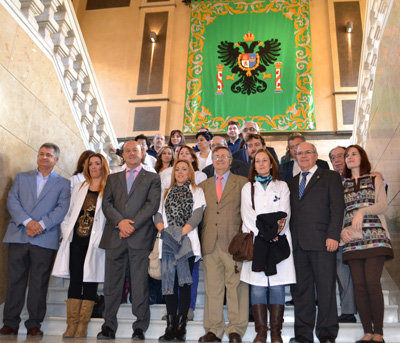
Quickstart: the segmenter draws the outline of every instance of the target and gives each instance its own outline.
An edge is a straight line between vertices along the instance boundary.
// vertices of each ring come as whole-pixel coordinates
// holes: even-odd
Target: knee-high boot
[[[187,319],[187,315],[179,314],[178,317],[177,321],[176,338],[177,341],[185,341],[186,337],[186,331]]]
[[[159,336],[159,341],[170,341],[174,340],[176,332],[176,328],[177,316],[168,314],[167,317],[167,327],[164,334],[160,338]]]
[[[255,331],[258,333],[253,341],[253,343],[266,343],[267,335],[267,326],[268,318],[267,305],[263,304],[256,304],[258,305],[253,305],[252,308],[254,318],[255,326]]]
[[[281,335],[283,321],[284,310],[284,306],[275,304],[274,305],[270,305],[270,317],[271,339],[271,343],[283,343],[283,341]]]
[[[67,304],[67,320],[66,318],[67,326],[66,331],[62,334],[63,338],[73,338],[77,329],[79,321],[80,311],[82,300],[73,298],[68,298],[66,302]]]
[[[95,301],[87,300],[83,300],[82,303],[80,313],[79,323],[74,337],[81,338],[83,338],[87,336],[87,330],[88,324],[90,321],[94,305],[95,305]]]

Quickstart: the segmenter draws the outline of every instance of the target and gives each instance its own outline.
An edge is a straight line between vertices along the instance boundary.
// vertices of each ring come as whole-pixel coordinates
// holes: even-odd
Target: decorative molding
[[[362,47],[358,85],[358,95],[356,101],[354,120],[353,133],[351,139],[352,144],[356,144],[365,145],[368,132],[372,98],[373,94],[375,77],[380,44],[384,31],[394,0],[368,0],[367,7],[367,13],[365,22],[363,43]]]
[[[0,4],[2,4],[37,45],[53,63],[67,99],[86,148],[100,152],[107,156],[112,166],[115,161],[115,154],[109,154],[109,145],[117,146],[118,142],[107,110],[100,89],[73,6],[70,0],[0,0]]]

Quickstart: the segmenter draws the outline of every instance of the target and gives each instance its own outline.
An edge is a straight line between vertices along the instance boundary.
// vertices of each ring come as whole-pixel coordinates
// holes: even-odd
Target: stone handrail
[[[52,60],[79,129],[86,148],[103,153],[111,161],[115,158],[115,154],[109,154],[109,145],[117,146],[117,139],[110,120],[86,46],[72,3],[68,0],[0,0],[3,5],[47,56]]]
[[[364,33],[361,56],[360,65],[358,85],[358,93],[355,108],[353,132],[351,139],[352,144],[356,144],[365,145],[367,138],[371,108],[372,99],[380,44],[386,23],[390,13],[394,0],[368,0],[367,5],[364,29]]]

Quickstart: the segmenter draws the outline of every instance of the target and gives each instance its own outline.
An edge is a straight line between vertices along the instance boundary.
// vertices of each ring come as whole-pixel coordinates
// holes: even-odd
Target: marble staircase
[[[66,306],[65,301],[67,297],[68,280],[64,280],[52,278],[48,294],[47,303],[47,314],[43,325],[43,329],[46,335],[58,336],[63,332],[66,326],[65,321]],[[394,288],[389,275],[385,272],[382,278],[382,283],[384,290],[385,313],[384,322],[384,329],[385,339],[387,343],[400,343],[399,306],[394,302],[397,297],[398,290]],[[202,273],[202,268],[200,268],[200,280],[198,290],[198,295],[194,321],[188,322],[187,335],[187,340],[197,341],[200,336],[204,334],[203,324],[202,322],[204,307],[204,298],[205,294]],[[151,305],[151,321],[150,326],[146,334],[146,339],[156,339],[164,333],[166,322],[160,319],[166,312],[165,305]],[[131,309],[130,304],[121,304],[118,314],[119,325],[117,333],[117,338],[129,338],[132,333],[131,325],[134,319],[131,313]],[[339,343],[353,342],[362,336],[362,328],[358,318],[358,323],[354,324],[341,324],[337,341]],[[283,336],[284,342],[288,342],[293,335],[294,317],[294,307],[286,307],[284,318]],[[93,338],[97,336],[104,319],[92,319],[89,325],[88,332],[88,337]],[[242,341],[251,342],[255,336],[254,331],[254,323],[250,323]],[[20,334],[25,334],[25,329],[22,324],[19,330]],[[22,315],[22,320],[28,317],[25,308]],[[287,292],[286,296],[289,300],[290,295],[287,287]],[[99,293],[101,293],[102,287],[100,284]],[[226,307],[224,311],[226,319]],[[226,335],[223,340],[227,341]],[[341,313],[339,307],[337,312]]]

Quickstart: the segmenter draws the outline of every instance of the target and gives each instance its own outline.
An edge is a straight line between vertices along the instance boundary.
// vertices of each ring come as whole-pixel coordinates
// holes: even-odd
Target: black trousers
[[[175,273],[174,288],[174,294],[165,295],[166,306],[168,315],[174,315],[178,314],[187,315],[190,306],[191,298],[191,285],[186,284],[181,287],[179,286],[178,281],[177,272]],[[190,271],[192,274],[193,270],[195,257],[193,256],[188,259]],[[179,313],[178,310],[178,305],[179,307]]]
[[[21,320],[20,316],[25,300],[25,296],[27,285],[29,279],[29,287],[27,299],[27,308],[29,315],[29,319],[24,323],[28,330],[35,327],[40,328],[46,312],[46,298],[49,280],[54,260],[57,251],[29,244],[9,244],[8,253],[8,273],[7,292],[4,310],[3,320],[4,324],[14,329],[18,329]]]
[[[70,282],[68,290],[68,298],[72,298],[86,300],[97,301],[97,291],[98,283],[90,282],[83,282],[84,267],[84,263],[88,248],[89,247],[85,245],[81,245],[71,242],[70,245],[70,259],[69,263],[70,273]]]
[[[336,295],[336,253],[324,251],[307,251],[298,247],[294,252],[294,260],[297,282],[294,294],[295,316],[295,336],[302,339],[307,342],[313,342],[313,330],[316,325],[316,335],[319,339],[326,338],[336,339],[339,327],[338,322]],[[318,303],[318,311],[317,320],[315,325],[316,313],[316,298]]]

